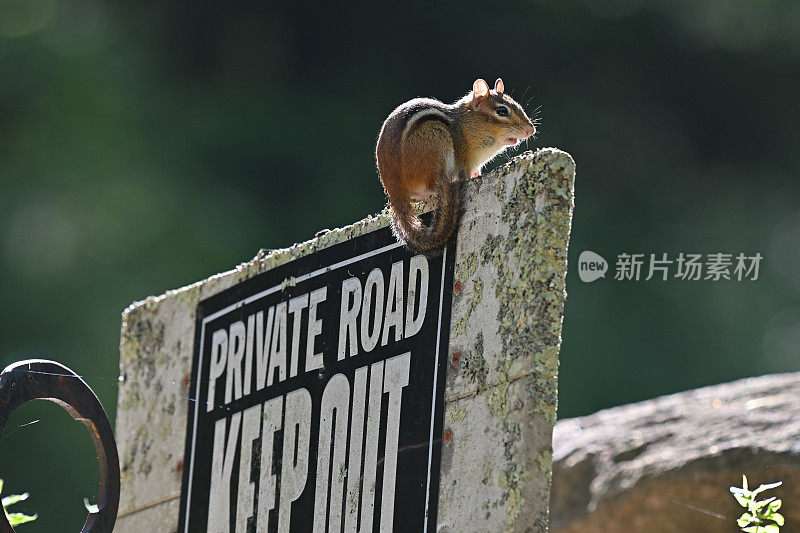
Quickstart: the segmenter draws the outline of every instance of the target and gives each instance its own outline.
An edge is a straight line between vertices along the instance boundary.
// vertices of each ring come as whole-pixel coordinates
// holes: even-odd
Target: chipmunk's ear
[[[472,92],[473,100],[484,98],[489,95],[489,88],[485,80],[481,79],[477,79],[474,83]]]
[[[495,83],[495,85],[494,89],[496,93],[501,94],[504,92],[504,86],[503,82],[501,78],[498,78]]]

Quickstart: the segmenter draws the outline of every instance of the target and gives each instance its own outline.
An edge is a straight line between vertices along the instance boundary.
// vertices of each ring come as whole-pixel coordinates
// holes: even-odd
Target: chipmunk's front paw
[[[477,171],[473,171],[471,175],[471,178],[475,178],[479,176],[481,174]]]

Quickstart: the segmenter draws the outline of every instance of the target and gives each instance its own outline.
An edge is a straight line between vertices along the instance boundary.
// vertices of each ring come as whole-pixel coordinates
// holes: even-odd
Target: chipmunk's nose
[[[532,136],[536,133],[535,127],[532,127],[525,131],[525,136],[526,138]]]

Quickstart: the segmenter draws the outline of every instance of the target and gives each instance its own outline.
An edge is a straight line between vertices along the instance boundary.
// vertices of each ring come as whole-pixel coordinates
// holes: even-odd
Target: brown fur
[[[389,199],[394,234],[411,249],[427,253],[435,253],[443,247],[457,227],[461,207],[462,181],[473,175],[477,175],[482,165],[506,147],[508,138],[526,138],[536,130],[520,105],[503,93],[502,81],[498,80],[493,91],[489,91],[482,80],[477,80],[472,92],[454,104],[447,104],[431,99],[414,99],[400,106],[391,113],[382,126],[376,149],[377,164],[381,180]],[[412,207],[410,202],[424,200],[435,194],[438,198],[438,208],[431,226],[424,225]],[[508,108],[509,117],[499,117],[495,111],[500,104]]]

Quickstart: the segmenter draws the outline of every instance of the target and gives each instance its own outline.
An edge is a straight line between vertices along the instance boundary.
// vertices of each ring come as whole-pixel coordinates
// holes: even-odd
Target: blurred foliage
[[[499,5],[474,2],[321,3],[148,1],[109,4],[95,0],[0,0],[0,329],[0,366],[31,356],[55,358],[84,375],[114,417],[120,313],[131,301],[199,280],[253,256],[260,247],[276,248],[309,238],[319,229],[343,225],[380,210],[385,201],[374,167],[374,143],[380,124],[393,107],[414,96],[434,96],[450,102],[466,92],[475,78],[503,76],[508,90],[531,110],[541,105],[541,134],[526,147],[559,146],[577,160],[576,207],[570,256],[573,268],[582,249],[598,252],[612,263],[617,253],[760,252],[766,257],[757,282],[617,282],[611,278],[584,285],[571,267],[560,380],[560,416],[572,416],[697,386],[800,367],[800,181],[800,103],[800,4],[791,1],[541,0]],[[85,430],[51,404],[20,408],[0,442],[0,472],[12,489],[36,492],[40,519],[30,525],[32,531],[78,530],[86,513],[80,499],[97,497],[96,467]]]
[[[13,494],[8,496],[4,496],[0,502],[6,517],[9,523],[12,527],[37,520],[37,515],[30,516],[23,513],[9,512],[8,508],[15,504],[28,499],[29,495],[27,492],[22,494]],[[0,478],[0,494],[2,494],[3,480]]]

